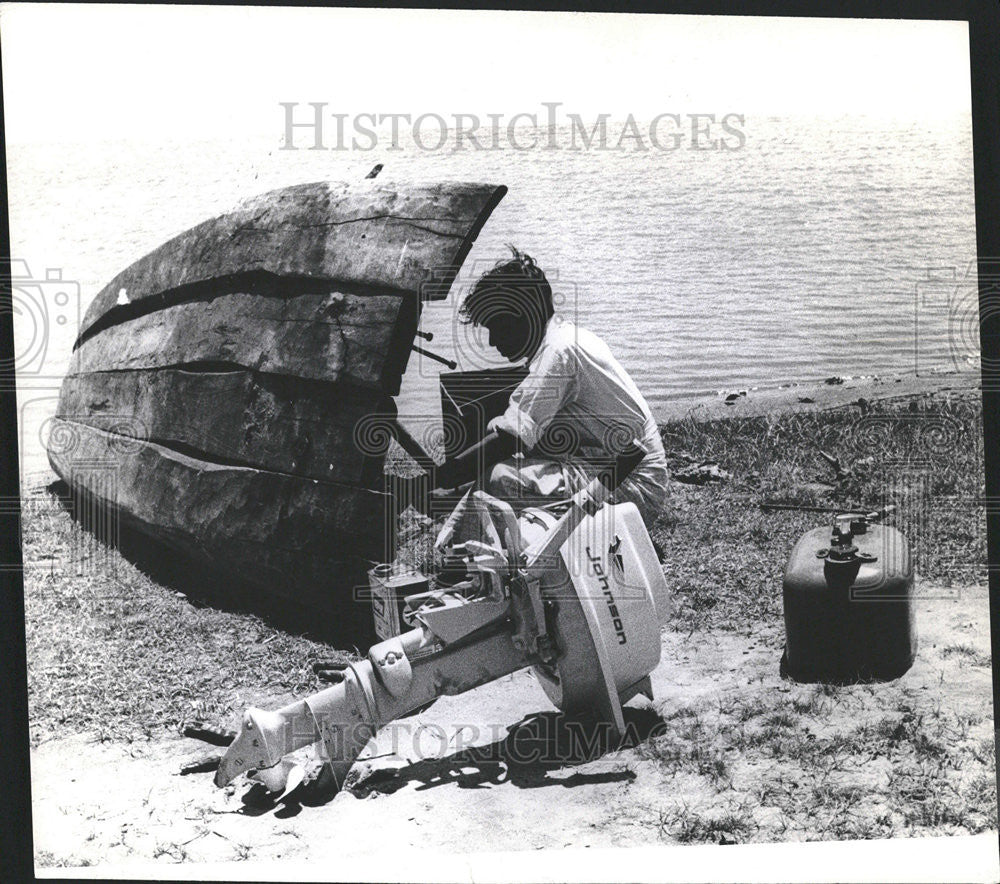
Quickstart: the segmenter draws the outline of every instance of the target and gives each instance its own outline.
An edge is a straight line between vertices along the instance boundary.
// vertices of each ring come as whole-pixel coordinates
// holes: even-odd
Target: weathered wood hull
[[[444,298],[482,225],[506,191],[503,187],[475,184],[391,187],[368,181],[350,185],[312,184],[287,188],[252,199],[235,211],[187,230],[122,272],[96,296],[83,321],[48,442],[50,464],[74,491],[107,508],[124,524],[190,558],[191,564],[328,612],[340,610],[346,623],[358,623],[355,587],[364,585],[366,568],[388,554],[392,508],[383,487],[384,444],[365,433],[374,415],[395,416],[394,401],[416,332],[422,301]]]

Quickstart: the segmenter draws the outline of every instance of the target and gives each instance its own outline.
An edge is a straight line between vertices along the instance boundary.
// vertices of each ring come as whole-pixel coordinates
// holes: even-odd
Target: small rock
[[[806,396],[797,398],[800,403],[811,404],[816,402],[813,398]]]
[[[824,383],[828,385],[840,385],[844,383],[844,378],[837,376],[832,376],[826,379],[825,379]]]

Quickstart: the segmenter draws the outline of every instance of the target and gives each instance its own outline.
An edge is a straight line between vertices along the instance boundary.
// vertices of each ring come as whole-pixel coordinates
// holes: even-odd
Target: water
[[[382,179],[491,181],[508,185],[509,192],[484,229],[448,302],[427,306],[422,326],[436,337],[430,348],[472,370],[502,362],[455,321],[455,303],[473,277],[505,254],[508,241],[529,252],[550,275],[563,312],[604,337],[658,413],[676,398],[731,388],[763,387],[836,375],[889,374],[967,366],[979,345],[974,276],[960,285],[926,285],[928,270],[955,267],[960,279],[976,256],[971,121],[967,114],[936,120],[848,117],[746,118],[744,148],[736,151],[462,150],[282,151],[275,139],[200,143],[8,146],[12,255],[27,260],[35,277],[54,267],[80,286],[80,313],[116,272],[175,234],[264,190],[310,180],[361,178],[376,161],[385,163]],[[14,317],[18,348],[33,334],[30,322],[47,324],[48,338],[43,368],[19,380],[23,453],[34,469],[44,465],[36,431],[52,411],[75,333],[76,317],[58,326],[50,303],[48,319]],[[438,364],[414,354],[400,397],[402,411],[436,414]]]

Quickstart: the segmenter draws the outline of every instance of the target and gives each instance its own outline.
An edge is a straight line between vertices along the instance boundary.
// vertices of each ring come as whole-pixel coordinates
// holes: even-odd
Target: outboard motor
[[[670,614],[666,583],[644,523],[634,504],[606,505],[607,497],[645,456],[635,444],[607,470],[568,502],[568,509],[559,517],[540,509],[517,518],[509,504],[480,491],[467,493],[444,525],[434,545],[449,564],[448,580],[435,589],[407,594],[401,616],[410,629],[376,644],[361,661],[340,665],[332,687],[275,711],[248,709],[216,772],[215,783],[222,787],[244,772],[277,792],[302,778],[287,754],[314,743],[321,743],[329,771],[340,786],[352,763],[380,727],[431,703],[439,696],[461,693],[523,668],[532,667],[553,703],[569,715],[596,719],[615,745],[625,733],[621,704],[639,692],[652,696],[649,674],[660,660],[660,627]],[[427,587],[420,575],[396,575],[376,569],[371,575],[377,622],[384,629],[395,620],[396,589]]]

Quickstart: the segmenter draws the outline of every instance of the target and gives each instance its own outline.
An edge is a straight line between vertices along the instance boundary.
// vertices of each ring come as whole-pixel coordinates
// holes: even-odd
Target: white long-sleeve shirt
[[[612,459],[634,438],[647,454],[615,499],[633,499],[649,525],[665,500],[668,472],[659,430],[644,397],[604,342],[590,331],[554,316],[549,320],[542,343],[528,364],[529,374],[515,390],[504,413],[491,421],[488,429],[498,429],[518,437],[535,458],[549,459],[577,469],[567,473],[570,494],[594,471],[578,469],[580,449],[589,462]]]

